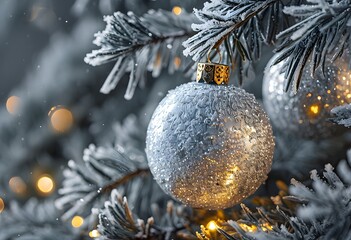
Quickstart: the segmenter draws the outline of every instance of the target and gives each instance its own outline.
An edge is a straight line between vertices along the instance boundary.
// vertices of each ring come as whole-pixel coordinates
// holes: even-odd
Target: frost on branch
[[[30,199],[24,206],[20,206],[18,203],[13,201],[5,211],[0,214],[0,239],[15,239],[22,240],[29,239],[38,240],[42,239],[59,240],[67,240],[78,239],[78,234],[73,232],[71,227],[59,220],[60,212],[55,207],[53,201],[40,202],[35,199]]]
[[[246,218],[238,221],[228,221],[229,226],[236,231],[236,237],[239,234],[242,239],[276,240],[283,239],[289,239],[293,240],[304,239],[350,239],[351,235],[351,207],[350,203],[351,195],[351,151],[348,152],[348,161],[344,160],[339,162],[336,173],[330,164],[326,165],[321,177],[315,169],[311,173],[312,182],[310,188],[294,179],[292,181],[293,186],[290,189],[291,196],[283,197],[281,201],[277,205],[276,209],[269,211],[259,207],[257,213],[251,212],[245,205],[241,206],[246,214]],[[230,231],[219,229],[219,232],[224,235],[229,239],[239,239],[232,237],[229,233]],[[282,201],[295,202],[299,205],[295,208],[282,203]],[[243,223],[255,231],[249,231],[241,224]]]
[[[193,29],[199,32],[183,43],[186,48],[183,54],[193,56],[193,60],[197,61],[204,57],[212,47],[223,46],[221,51],[226,63],[238,68],[240,72],[248,68],[242,62],[247,59],[250,61],[259,59],[263,43],[276,45],[278,39],[280,43],[275,50],[281,54],[274,63],[288,59],[285,78],[287,79],[286,90],[290,87],[296,92],[299,86],[301,75],[308,60],[312,59],[312,72],[314,73],[319,66],[324,73],[324,65],[327,55],[332,55],[333,60],[342,54],[345,48],[349,48],[350,36],[350,27],[351,5],[349,0],[328,1],[324,0],[309,0],[305,1],[297,0],[288,1],[272,0],[231,0],[227,1],[221,0],[212,0],[205,4],[203,9],[194,11],[201,23],[193,25]]]
[[[138,217],[138,216],[130,207],[126,197],[122,198],[122,195],[117,190],[113,190],[111,194],[111,199],[105,203],[105,207],[102,211],[99,217],[99,222],[98,229],[101,235],[100,240],[125,239],[148,239],[152,240],[161,239],[169,240],[174,239],[194,239],[194,235],[190,234],[188,227],[190,223],[188,218],[191,214],[186,207],[174,205],[173,202],[168,202],[166,210],[162,211],[155,203],[152,207],[154,215],[153,217],[149,217],[146,222]]]
[[[76,215],[78,215],[86,217],[90,215],[93,208],[101,208],[112,190],[119,187],[122,193],[138,193],[142,199],[144,192],[149,190],[149,186],[153,185],[152,180],[149,176],[149,171],[146,162],[137,158],[133,160],[124,154],[122,148],[111,148],[96,147],[92,144],[84,153],[84,165],[78,163],[72,160],[68,164],[69,167],[64,172],[65,179],[63,183],[63,187],[58,191],[61,196],[56,202],[56,206],[67,210],[61,217],[66,220]],[[136,176],[145,176],[140,178]]]
[[[346,105],[336,107],[331,110],[331,114],[334,116],[331,119],[331,121],[337,124],[342,125],[349,128],[350,126],[351,128],[351,106],[350,104],[346,104]]]
[[[287,78],[286,91],[292,85],[293,91],[297,91],[305,65],[311,65],[311,71],[313,75],[318,67],[324,72],[326,58],[329,57],[333,60],[342,55],[345,49],[349,49],[351,6],[349,0],[344,1],[308,0],[309,4],[300,4],[283,8],[285,13],[292,16],[297,20],[295,24],[278,34],[277,37],[284,40],[276,50],[280,53],[280,57],[276,58],[275,64],[287,58],[289,60],[285,63],[287,67],[285,77]],[[311,59],[311,64],[306,64],[309,59]]]
[[[187,60],[181,55],[182,49],[181,43],[189,36],[193,34],[190,26],[195,20],[194,16],[185,12],[178,16],[170,12],[160,10],[158,11],[150,11],[141,18],[137,17],[131,12],[126,15],[120,12],[113,13],[114,15],[105,17],[106,27],[104,31],[96,33],[94,42],[100,49],[94,50],[86,56],[85,61],[94,66],[104,64],[108,62],[116,62],[113,68],[101,89],[101,92],[108,93],[114,89],[126,72],[130,72],[129,81],[125,97],[127,99],[131,99],[138,84],[141,86],[145,85],[147,71],[151,71],[154,78],[159,76],[161,70],[164,66],[171,73],[180,68],[185,69]]]
[[[200,10],[195,10],[195,14],[201,23],[192,25],[194,30],[199,32],[183,43],[186,48],[183,54],[193,56],[193,61],[198,61],[204,57],[213,46],[217,47],[222,46],[221,52],[225,63],[239,69],[239,81],[241,82],[241,76],[242,72],[246,72],[251,65],[243,63],[246,60],[252,61],[260,58],[262,43],[270,44],[274,44],[276,34],[283,29],[286,24],[284,17],[282,1],[276,0],[257,0],[259,1],[247,0],[240,1],[236,0],[227,1],[219,0],[212,0],[204,4],[204,8]]]
[[[150,174],[144,150],[145,146],[145,139],[144,135],[146,131],[140,120],[133,115],[129,115],[122,123],[116,123],[115,130],[114,146],[102,147],[98,147],[91,145],[84,151],[83,162],[70,160],[68,164],[68,168],[64,170],[64,176],[63,187],[59,190],[60,198],[56,200],[56,206],[65,210],[62,217],[65,221],[76,215],[89,218],[91,222],[97,221],[96,209],[101,209],[106,201],[109,197],[112,190],[117,189],[122,194],[128,198],[129,202],[135,206],[134,210],[137,211],[140,217],[150,216],[150,205],[155,202],[164,203],[170,199],[159,187]],[[88,224],[84,227],[92,228]]]

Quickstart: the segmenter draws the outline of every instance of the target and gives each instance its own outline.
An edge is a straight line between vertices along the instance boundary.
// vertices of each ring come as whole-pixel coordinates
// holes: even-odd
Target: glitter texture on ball
[[[158,183],[164,191],[185,204],[196,208],[221,209],[230,207],[238,203],[256,191],[259,186],[264,182],[271,167],[274,149],[274,141],[268,117],[253,96],[243,90],[233,86],[215,85],[199,83],[184,84],[169,92],[156,109],[149,124],[146,143],[146,151],[151,172]]]
[[[285,82],[283,68],[284,62],[279,63],[270,67],[271,63],[269,63],[264,75],[263,84],[263,100],[265,108],[273,124],[276,128],[284,133],[308,139],[318,139],[330,137],[342,132],[342,128],[335,125],[327,120],[331,117],[330,112],[332,108],[351,102],[351,71],[348,65],[350,58],[350,53],[345,53],[344,55],[333,62],[327,57],[324,77],[320,69],[317,69],[314,79],[312,77],[309,63],[306,65],[302,76],[300,86],[296,95],[292,91],[284,92]]]

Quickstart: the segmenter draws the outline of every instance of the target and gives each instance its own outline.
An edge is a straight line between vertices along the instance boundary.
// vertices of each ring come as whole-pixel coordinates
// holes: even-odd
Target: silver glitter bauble
[[[350,54],[345,53],[342,57],[333,62],[327,57],[324,77],[318,68],[313,79],[311,75],[310,65],[305,66],[300,85],[296,95],[292,91],[284,92],[285,82],[283,68],[284,62],[269,67],[271,62],[268,65],[265,71],[263,82],[263,102],[269,116],[274,126],[282,132],[303,138],[312,139],[317,139],[326,138],[341,133],[340,128],[327,120],[331,117],[330,110],[336,106],[351,102],[351,71],[348,66],[350,59]]]
[[[233,206],[256,191],[259,186],[264,182],[271,167],[274,148],[274,141],[270,124],[267,116],[253,95],[233,86],[214,85],[199,83],[186,83],[169,92],[156,109],[149,124],[146,142],[146,151],[150,168],[155,179],[164,191],[185,204],[196,208],[221,209]]]

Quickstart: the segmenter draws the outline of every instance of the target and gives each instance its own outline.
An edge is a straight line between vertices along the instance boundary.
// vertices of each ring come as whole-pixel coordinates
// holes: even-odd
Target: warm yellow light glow
[[[89,237],[94,238],[100,237],[100,233],[96,230],[93,230],[89,232]]]
[[[257,230],[257,226],[253,225],[249,225],[242,223],[239,224],[242,229],[246,232],[256,232]],[[269,231],[273,229],[273,226],[266,222],[267,223],[260,224],[261,229],[264,231]]]
[[[239,224],[242,229],[246,232],[253,232],[257,231],[257,227],[254,225],[249,225],[242,223]]]
[[[263,223],[261,226],[263,231],[269,231],[273,229],[273,226],[266,222],[267,223]]]
[[[49,115],[51,123],[51,125],[55,131],[60,132],[66,132],[72,127],[73,123],[73,116],[71,112],[71,111],[66,108],[59,105],[52,108],[51,109],[48,115]]]
[[[226,185],[230,185],[234,183],[235,179],[235,177],[238,171],[240,170],[239,167],[235,166],[231,169],[227,175],[225,182]]]
[[[5,206],[5,204],[2,198],[0,198],[0,213],[4,210]]]
[[[47,175],[44,175],[40,177],[37,182],[37,190],[44,194],[50,194],[54,189],[54,182],[51,176]]]
[[[80,216],[74,216],[72,219],[71,223],[74,228],[78,228],[82,226],[84,222],[84,219]]]
[[[320,110],[318,105],[311,105],[310,108],[310,112],[314,114],[315,115],[317,115],[318,114]]]
[[[323,98],[320,96],[318,96],[317,99],[320,100]]]
[[[12,177],[9,181],[9,186],[11,190],[15,193],[19,194],[23,194],[26,193],[27,187],[26,183],[22,180],[22,178],[15,176],[17,177]]]
[[[206,228],[211,231],[215,231],[217,229],[217,225],[215,221],[211,220],[213,221],[211,221],[207,224]]]
[[[351,98],[351,94],[347,94],[347,98]]]
[[[6,104],[6,108],[9,113],[13,115],[15,115],[17,112],[18,108],[20,104],[20,98],[16,96],[10,96],[7,100]]]
[[[176,15],[180,15],[182,12],[182,8],[178,6],[177,6],[173,7],[173,8],[172,12]]]
[[[331,90],[327,90],[327,93],[330,94],[331,92]]]
[[[162,59],[161,54],[157,54],[153,65],[154,65],[154,68],[159,68],[160,67],[162,63]]]
[[[180,69],[179,68],[181,64],[181,58],[179,57],[175,57],[174,60],[174,64],[176,69]]]
[[[311,97],[312,95],[312,93],[309,93],[305,96],[307,97]]]

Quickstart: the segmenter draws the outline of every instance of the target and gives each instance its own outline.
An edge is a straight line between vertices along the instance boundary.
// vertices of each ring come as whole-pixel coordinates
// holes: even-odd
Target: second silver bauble
[[[349,67],[350,55],[347,51],[342,57],[333,62],[327,57],[324,77],[319,68],[317,69],[314,79],[311,75],[310,66],[310,62],[305,66],[300,85],[296,95],[291,90],[284,92],[286,82],[284,75],[283,66],[284,62],[271,66],[272,60],[269,62],[265,71],[263,82],[263,102],[266,110],[274,126],[280,131],[286,134],[290,134],[294,137],[298,137],[310,139],[319,139],[333,136],[342,133],[342,128],[327,120],[331,117],[330,112],[332,108],[351,102],[351,71]]]

